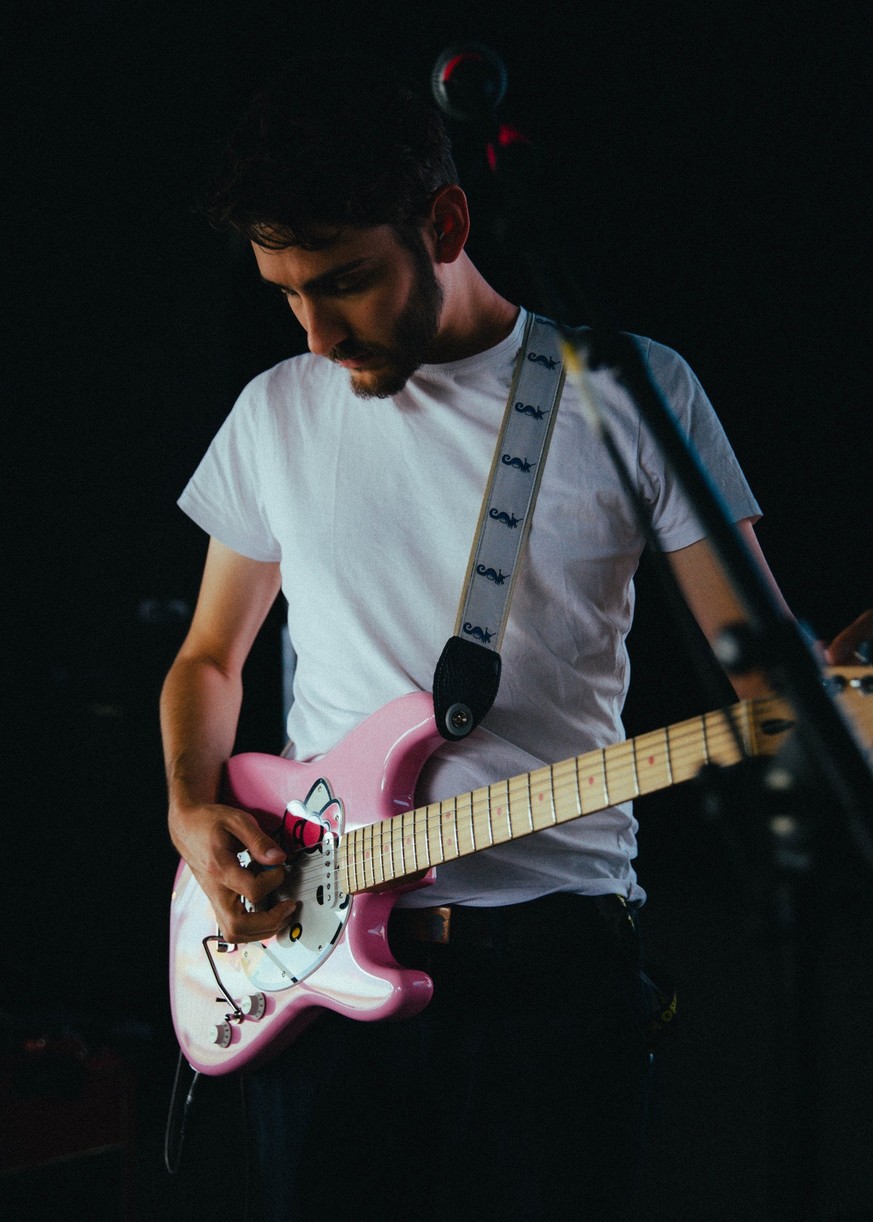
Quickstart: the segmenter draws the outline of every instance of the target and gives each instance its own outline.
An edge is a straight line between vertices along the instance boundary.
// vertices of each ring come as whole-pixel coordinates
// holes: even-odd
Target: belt
[[[395,908],[390,917],[389,936],[413,942],[435,945],[465,945],[486,948],[511,944],[539,943],[542,938],[559,939],[564,935],[584,933],[586,929],[608,925],[619,931],[634,933],[634,907],[619,895],[582,896],[569,893],[556,893],[525,902],[497,907],[479,907],[457,905],[422,908]]]

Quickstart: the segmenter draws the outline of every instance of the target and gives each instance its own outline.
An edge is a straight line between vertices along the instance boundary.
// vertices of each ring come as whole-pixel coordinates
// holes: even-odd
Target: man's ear
[[[465,246],[470,230],[470,221],[468,205],[465,193],[458,185],[453,184],[441,188],[434,196],[431,206],[431,224],[435,248],[435,262],[452,263],[459,257]]]

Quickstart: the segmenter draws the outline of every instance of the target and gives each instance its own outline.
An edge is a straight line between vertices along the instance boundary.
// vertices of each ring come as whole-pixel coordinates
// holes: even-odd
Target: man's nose
[[[309,302],[304,306],[302,322],[307,334],[308,347],[313,354],[327,356],[349,336],[349,332],[340,313],[327,303]]]

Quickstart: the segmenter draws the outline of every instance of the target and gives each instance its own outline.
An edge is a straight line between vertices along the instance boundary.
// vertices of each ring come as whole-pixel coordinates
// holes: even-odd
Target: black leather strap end
[[[500,681],[501,665],[500,655],[495,651],[454,635],[447,641],[436,667],[433,686],[434,707],[437,727],[446,740],[455,741],[468,735],[488,712],[496,697]]]

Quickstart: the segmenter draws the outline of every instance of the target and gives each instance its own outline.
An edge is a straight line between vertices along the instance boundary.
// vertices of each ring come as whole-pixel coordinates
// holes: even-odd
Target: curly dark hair
[[[311,249],[325,244],[324,228],[389,224],[402,233],[426,216],[432,196],[442,186],[459,181],[444,120],[428,94],[406,82],[389,77],[377,65],[334,58],[326,61],[308,60],[302,67],[288,68],[254,99],[231,137],[207,211],[213,226],[233,228],[269,250],[299,245]]]

